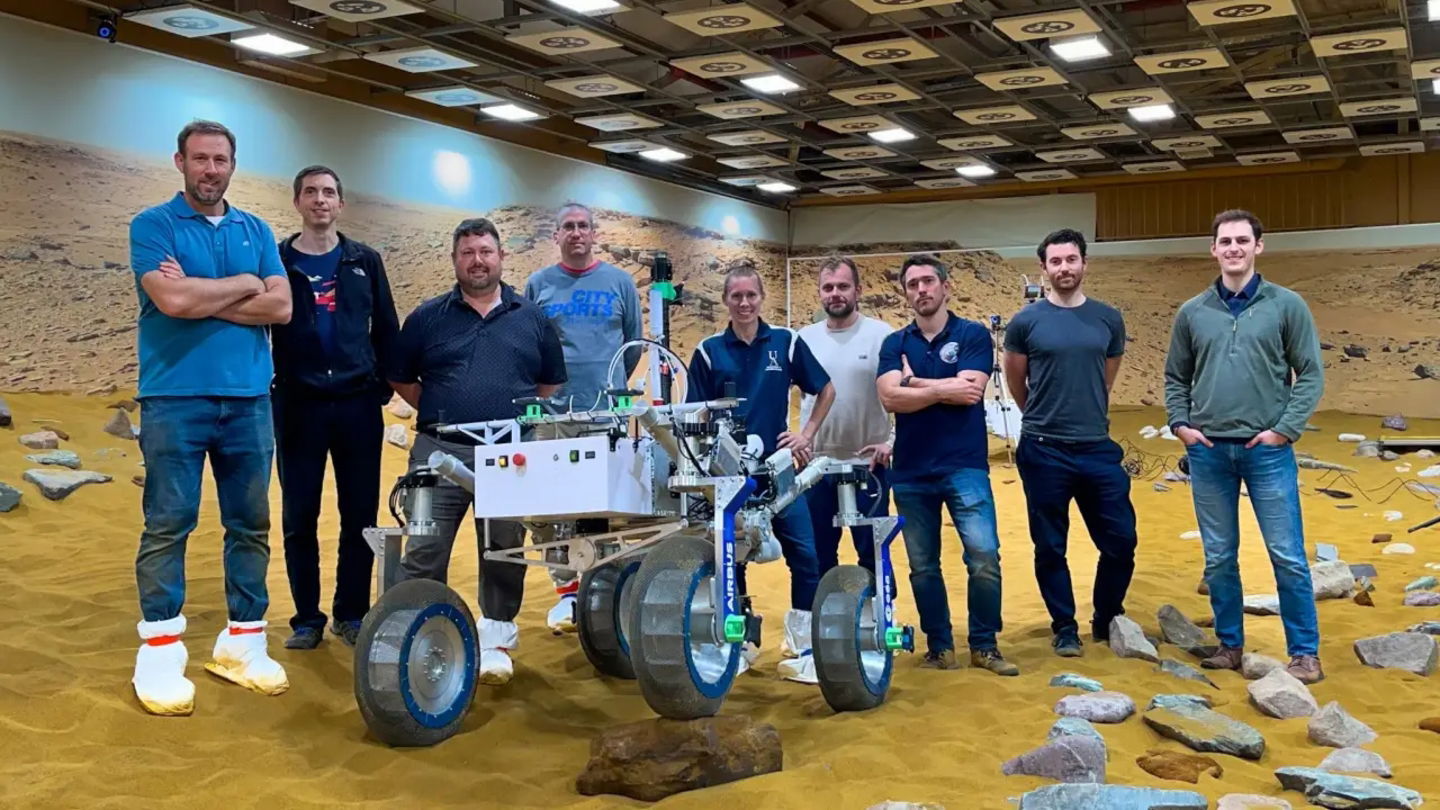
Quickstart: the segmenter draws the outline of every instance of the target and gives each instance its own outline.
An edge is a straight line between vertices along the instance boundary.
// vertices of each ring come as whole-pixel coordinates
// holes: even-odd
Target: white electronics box
[[[590,517],[642,517],[655,515],[654,482],[654,459],[653,438],[619,438],[611,449],[611,438],[600,436],[532,441],[515,444],[482,445],[475,448],[475,518],[563,520]]]

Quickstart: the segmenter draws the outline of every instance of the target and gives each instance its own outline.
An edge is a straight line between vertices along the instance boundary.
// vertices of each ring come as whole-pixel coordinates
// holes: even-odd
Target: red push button
[[[522,453],[517,453],[512,456],[513,463],[517,466],[523,466],[526,462],[526,457]]]

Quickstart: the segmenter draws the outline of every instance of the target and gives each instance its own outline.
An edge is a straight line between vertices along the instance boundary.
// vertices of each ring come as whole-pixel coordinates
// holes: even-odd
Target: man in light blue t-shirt
[[[561,257],[558,262],[531,275],[525,286],[525,296],[540,305],[561,334],[568,380],[556,396],[568,401],[571,411],[606,407],[602,392],[611,387],[625,387],[642,354],[639,346],[627,350],[621,367],[611,380],[606,378],[613,357],[624,343],[643,337],[641,306],[635,282],[628,272],[592,256],[597,231],[591,209],[573,201],[559,208],[554,238]],[[579,582],[573,571],[552,571],[559,600],[547,617],[547,624],[557,633],[575,630],[575,601]],[[553,432],[536,438],[554,438]]]
[[[235,167],[235,137],[223,124],[194,120],[179,132],[174,163],[184,178],[184,189],[170,201],[141,212],[131,221],[129,242],[140,308],[138,324],[140,444],[146,467],[143,501],[144,527],[135,564],[143,620],[137,625],[141,641],[132,684],[144,709],[157,714],[191,714],[195,687],[183,674],[189,657],[184,645],[185,547],[198,519],[203,471],[208,456],[214,474],[224,534],[225,577],[229,623],[217,640],[207,671],[264,694],[277,695],[289,688],[285,672],[266,652],[266,628],[269,512],[268,491],[274,443],[269,391],[273,369],[265,326],[290,321],[292,294],[269,225],[223,200]]]

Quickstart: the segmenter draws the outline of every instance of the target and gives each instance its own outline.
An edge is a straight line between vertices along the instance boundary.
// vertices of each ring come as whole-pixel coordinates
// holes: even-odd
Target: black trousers
[[[324,628],[327,618],[320,608],[320,557],[317,527],[321,506],[327,456],[332,462],[340,521],[337,549],[336,585],[331,610],[336,621],[360,621],[368,611],[374,556],[363,537],[364,528],[375,526],[380,494],[380,468],[383,427],[381,404],[373,392],[338,398],[324,398],[291,391],[275,393],[274,404],[277,467],[282,490],[282,522],[287,573],[296,611],[290,622],[292,628]]]

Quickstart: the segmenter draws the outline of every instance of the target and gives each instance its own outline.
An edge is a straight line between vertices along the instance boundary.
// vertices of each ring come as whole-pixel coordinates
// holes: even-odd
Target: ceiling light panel
[[[590,142],[589,146],[609,152],[619,154],[628,154],[640,152],[655,148],[656,144],[643,140],[631,139],[629,140],[601,141]]]
[[[1440,59],[1430,59],[1411,63],[1411,75],[1414,80],[1440,79]]]
[[[876,194],[880,193],[877,190],[868,186],[858,185],[832,186],[819,189],[822,193],[833,196],[858,196]]]
[[[915,185],[923,188],[935,190],[940,189],[964,187],[973,187],[978,185],[972,181],[962,177],[948,177],[944,178],[924,179],[914,181]]]
[[[1103,160],[1108,160],[1108,156],[1096,149],[1087,148],[1083,149],[1075,149],[1035,152],[1035,156],[1041,160],[1050,163],[1060,163],[1085,162]]]
[[[835,132],[845,134],[864,133],[891,128],[895,126],[892,122],[878,115],[864,116],[822,120],[818,122],[820,126]]]
[[[1396,142],[1361,145],[1358,149],[1363,156],[1377,156],[1420,153],[1425,151],[1425,144],[1420,141],[1410,141],[1408,142]]]
[[[453,86],[423,90],[406,91],[405,95],[439,105],[452,107],[503,102],[502,98],[464,86],[457,85]]]
[[[1122,168],[1130,174],[1153,174],[1185,171],[1186,167],[1178,161],[1153,161],[1149,162],[1123,163]]]
[[[866,167],[855,167],[821,171],[822,176],[834,179],[849,180],[871,179],[888,176],[886,172]]]
[[[920,161],[922,166],[937,170],[953,170],[964,167],[986,165],[977,158],[969,156],[955,156],[938,158]]]
[[[743,155],[717,158],[717,162],[735,169],[751,169],[775,167],[788,165],[788,161],[768,155]]]
[[[1192,134],[1183,136],[1153,139],[1149,142],[1156,148],[1165,151],[1194,150],[1220,148],[1222,144],[1220,140],[1214,136],[1202,134]]]
[[[577,123],[607,132],[654,128],[662,126],[661,122],[642,116],[634,114],[611,114],[607,115],[578,117],[573,120]]]
[[[894,13],[919,8],[947,5],[955,5],[958,0],[852,0],[850,1],[868,13],[875,14]]]

